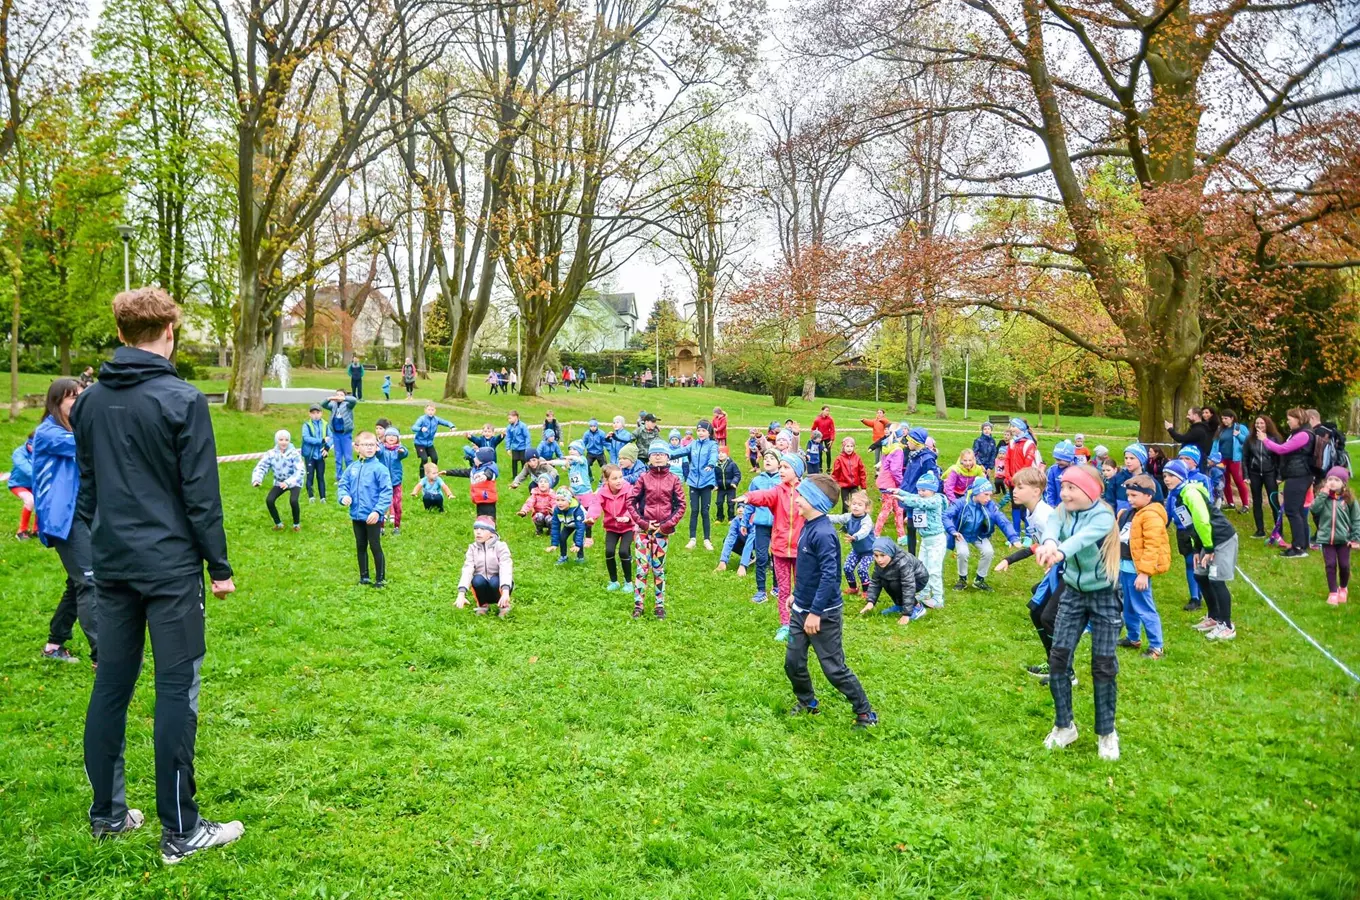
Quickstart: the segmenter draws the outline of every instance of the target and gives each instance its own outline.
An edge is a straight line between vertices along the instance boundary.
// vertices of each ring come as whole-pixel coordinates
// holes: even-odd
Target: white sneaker
[[[244,827],[240,821],[217,823],[201,819],[199,825],[192,833],[179,837],[163,834],[161,844],[162,861],[166,865],[174,865],[194,854],[204,850],[229,844],[237,840],[243,835]]]
[[[706,551],[712,552],[714,548],[711,540],[706,539],[702,542]]]
[[[1118,760],[1120,755],[1119,742],[1117,732],[1112,732],[1107,735],[1102,735],[1098,737],[1098,754],[1101,759],[1109,761],[1114,761]]]
[[[1221,624],[1205,634],[1206,639],[1215,641],[1226,640],[1234,640],[1236,635],[1235,629],[1227,625]]]
[[[696,539],[691,538],[685,546],[685,550],[693,550],[696,546]]]
[[[1065,728],[1054,727],[1043,743],[1047,749],[1061,749],[1075,742],[1079,736],[1077,728],[1074,723]]]
[[[1208,632],[1218,627],[1218,622],[1207,615],[1198,622],[1190,626],[1195,630],[1202,632]]]

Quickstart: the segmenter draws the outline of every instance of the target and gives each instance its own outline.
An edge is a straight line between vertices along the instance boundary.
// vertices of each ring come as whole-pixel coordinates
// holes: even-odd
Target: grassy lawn
[[[357,587],[350,526],[335,505],[304,506],[302,534],[273,533],[245,462],[222,467],[230,549],[240,591],[224,602],[211,601],[198,748],[199,797],[206,815],[246,821],[240,844],[168,870],[156,858],[150,671],[131,708],[128,750],[130,798],[149,815],[148,829],[125,842],[95,845],[88,838],[80,740],[90,669],[45,662],[37,655],[64,579],[57,558],[36,543],[0,542],[0,897],[790,897],[1357,896],[1360,892],[1360,687],[1304,641],[1239,580],[1233,584],[1238,640],[1211,646],[1189,630],[1183,578],[1163,575],[1155,584],[1167,634],[1167,657],[1155,664],[1121,652],[1118,764],[1096,758],[1087,642],[1078,650],[1077,745],[1054,755],[1041,748],[1053,716],[1049,693],[1021,670],[1043,653],[1025,609],[1033,564],[994,578],[995,593],[949,593],[948,606],[903,629],[882,615],[847,622],[847,653],[883,720],[875,732],[852,733],[848,706],[822,683],[823,716],[791,721],[774,605],[751,605],[752,580],[712,571],[716,555],[671,544],[667,621],[628,619],[629,599],[605,593],[602,548],[587,550],[587,567],[555,568],[516,511],[522,496],[506,489],[500,519],[517,561],[516,609],[506,622],[452,610],[457,574],[471,531],[465,484],[443,518],[408,507],[401,536],[386,540],[391,587],[383,594]],[[459,426],[498,423],[513,404],[534,424],[548,403],[565,420],[656,410],[668,424],[689,424],[720,403],[741,426],[794,416],[807,424],[819,403],[776,410],[754,397],[720,390],[602,391],[541,399],[486,397],[480,384],[472,401],[444,407]],[[1360,666],[1360,604],[1327,608],[1321,558],[1289,562],[1248,539],[1240,563],[1300,626],[1353,668]],[[302,407],[278,407],[259,417],[216,411],[221,453],[265,450],[276,426],[299,427]],[[945,462],[972,439],[970,423],[951,421],[937,435]],[[420,411],[396,402],[360,406],[361,425],[387,413],[406,428]],[[1119,439],[1134,423],[1070,419],[1064,428]],[[30,410],[19,423],[0,424],[6,454],[38,419]],[[872,404],[830,401],[839,422],[871,410]],[[458,442],[443,439],[443,455],[456,458]]]

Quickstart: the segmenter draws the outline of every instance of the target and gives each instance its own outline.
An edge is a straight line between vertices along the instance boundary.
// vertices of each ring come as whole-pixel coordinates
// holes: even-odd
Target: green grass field
[[[751,605],[752,578],[713,572],[716,555],[671,544],[667,621],[629,619],[629,599],[605,593],[602,548],[587,550],[588,566],[555,568],[516,510],[523,494],[505,490],[500,519],[517,561],[516,609],[507,621],[481,619],[451,606],[471,517],[464,484],[443,518],[408,507],[401,536],[386,539],[391,587],[383,593],[357,587],[350,526],[335,505],[303,506],[303,532],[273,533],[246,462],[221,468],[237,594],[211,602],[198,748],[199,799],[207,816],[244,820],[244,840],[170,870],[159,865],[154,816],[150,671],[132,706],[128,739],[129,798],[150,815],[147,830],[121,843],[90,842],[80,740],[91,670],[45,662],[38,654],[64,578],[57,557],[34,542],[0,544],[0,897],[791,897],[1360,896],[1360,687],[1297,635],[1240,580],[1233,584],[1238,640],[1210,646],[1188,628],[1183,579],[1173,572],[1154,583],[1167,634],[1167,657],[1155,663],[1121,652],[1118,764],[1096,758],[1087,643],[1078,650],[1077,745],[1057,754],[1041,747],[1053,716],[1050,695],[1021,669],[1043,655],[1023,604],[1038,571],[1029,565],[993,579],[995,593],[949,593],[948,606],[903,629],[882,615],[847,622],[846,651],[882,718],[874,732],[851,732],[848,706],[826,689],[820,718],[791,720],[774,604]],[[819,403],[774,410],[759,398],[720,390],[598,391],[536,401],[486,396],[480,384],[472,401],[442,407],[460,427],[501,422],[512,403],[534,424],[549,404],[564,421],[656,410],[668,424],[689,424],[721,403],[736,427],[792,416],[807,424]],[[1360,663],[1360,604],[1327,608],[1320,555],[1289,562],[1248,539],[1240,563],[1303,629],[1355,669]],[[297,431],[303,409],[283,407],[255,416],[215,412],[220,453],[263,451],[280,424]],[[1134,423],[1071,419],[1064,426],[1121,448]],[[972,439],[973,424],[950,420],[936,433],[945,462]],[[407,429],[420,410],[402,403],[359,406],[361,426],[387,414]],[[29,410],[18,423],[0,424],[6,454],[38,420]],[[873,405],[831,401],[839,423]],[[458,441],[443,438],[440,453],[456,459]],[[19,506],[1,506],[8,528]]]

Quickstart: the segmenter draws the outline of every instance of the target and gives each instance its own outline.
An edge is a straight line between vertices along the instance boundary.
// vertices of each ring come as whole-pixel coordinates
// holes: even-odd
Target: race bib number
[[[1132,519],[1124,523],[1120,530],[1120,541],[1125,544],[1129,543],[1131,535],[1131,529]]]
[[[914,510],[911,519],[913,527],[920,529],[925,527],[927,523],[927,513],[923,510]]]
[[[1192,523],[1192,519],[1188,508],[1179,505],[1176,509],[1176,515],[1178,524],[1183,527],[1190,527]]]

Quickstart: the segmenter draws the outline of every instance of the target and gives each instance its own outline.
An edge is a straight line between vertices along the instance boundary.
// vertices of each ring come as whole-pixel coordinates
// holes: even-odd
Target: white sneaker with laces
[[[1075,742],[1078,737],[1078,731],[1074,722],[1073,724],[1065,728],[1054,727],[1044,742],[1044,746],[1050,750],[1064,748]]]
[[[1217,627],[1219,623],[1207,615],[1198,622],[1190,626],[1195,630],[1202,632],[1208,632]]]
[[[714,548],[711,540],[706,539],[702,542],[706,551],[712,552]]]
[[[691,538],[685,546],[685,550],[693,550],[696,546],[696,539]]]
[[[1114,761],[1118,760],[1120,755],[1119,742],[1117,732],[1112,732],[1106,735],[1102,735],[1098,737],[1098,754],[1101,759],[1109,761]]]
[[[181,836],[173,836],[167,833],[162,836],[161,846],[162,860],[165,865],[174,865],[195,854],[204,850],[229,844],[239,839],[244,834],[244,825],[239,821],[217,823],[206,820],[200,820],[199,826],[191,833]]]
[[[1228,625],[1224,624],[1220,624],[1210,631],[1206,633],[1205,637],[1209,640],[1216,641],[1231,640],[1235,639],[1235,629]]]

